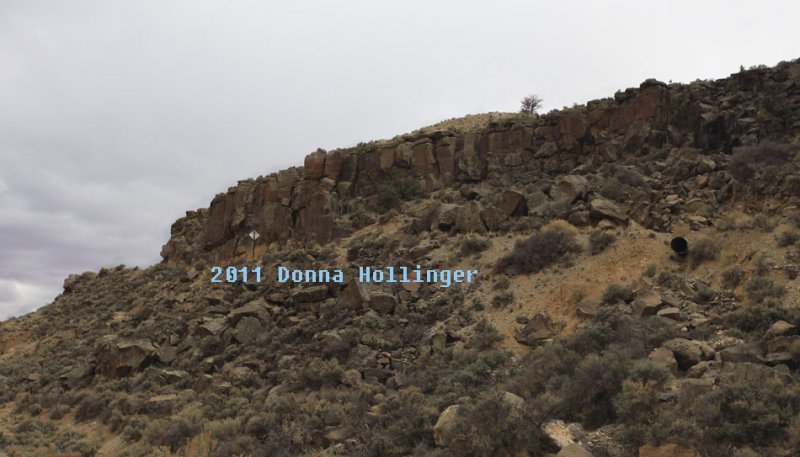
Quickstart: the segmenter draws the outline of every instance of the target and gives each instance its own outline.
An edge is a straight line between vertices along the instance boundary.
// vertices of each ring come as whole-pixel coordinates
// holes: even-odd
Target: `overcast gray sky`
[[[172,222],[187,210],[207,206],[213,196],[242,179],[301,164],[303,156],[319,147],[331,149],[403,133],[447,118],[487,111],[517,111],[521,97],[533,92],[544,98],[544,111],[613,95],[615,90],[635,86],[648,77],[682,82],[727,76],[743,65],[769,64],[800,57],[800,3],[793,1],[751,2],[723,1],[644,2],[640,1],[334,1],[26,0],[0,0],[0,319],[27,312],[52,301],[67,274],[120,264],[145,266],[158,262]]]

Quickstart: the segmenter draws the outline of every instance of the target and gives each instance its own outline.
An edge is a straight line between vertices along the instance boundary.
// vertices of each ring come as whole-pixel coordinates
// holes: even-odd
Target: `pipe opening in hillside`
[[[670,245],[673,251],[679,255],[683,256],[688,253],[688,242],[685,238],[681,237],[676,237],[671,240]]]

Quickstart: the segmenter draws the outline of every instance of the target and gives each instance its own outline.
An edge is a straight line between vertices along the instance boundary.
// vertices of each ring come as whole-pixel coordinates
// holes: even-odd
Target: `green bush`
[[[698,240],[691,245],[689,251],[689,259],[691,263],[695,267],[707,261],[711,261],[717,259],[720,251],[720,248],[717,242],[709,238],[704,238]]]
[[[484,318],[482,318],[475,326],[473,335],[470,342],[472,347],[478,351],[482,351],[490,348],[496,343],[503,340],[503,337],[497,328]]]
[[[788,230],[783,232],[779,235],[777,240],[780,247],[784,247],[794,245],[800,240],[800,233],[794,231]]]
[[[768,301],[764,303],[747,304],[723,315],[723,321],[726,326],[734,328],[757,337],[762,336],[773,323],[779,320],[783,320],[789,322],[800,322],[800,310],[792,306],[786,306],[779,302],[773,301]]]
[[[551,228],[544,231],[536,233],[526,239],[516,243],[511,251],[498,261],[496,267],[500,270],[507,270],[517,273],[528,274],[537,272],[556,263],[567,261],[582,251],[573,233],[557,228]]]
[[[727,289],[734,289],[740,284],[742,279],[744,275],[742,270],[739,266],[735,266],[723,271],[721,275],[722,282],[722,286]]]
[[[761,276],[759,276],[754,278],[747,284],[746,289],[751,300],[756,303],[761,303],[770,298],[779,298],[785,294],[785,287],[776,284],[771,279]]]
[[[602,296],[602,301],[607,304],[612,304],[619,301],[630,302],[633,298],[633,292],[630,287],[615,283],[608,285]]]
[[[506,291],[498,294],[493,297],[491,302],[494,308],[503,308],[514,302],[514,296],[513,292]]]
[[[593,256],[603,251],[611,245],[616,239],[615,235],[603,230],[595,230],[590,233],[589,237],[589,241],[590,251]]]
[[[477,254],[483,252],[491,246],[491,242],[487,239],[470,236],[471,237],[466,237],[461,241],[459,251],[461,256],[465,256]]]
[[[743,183],[752,183],[754,179],[767,179],[774,177],[775,167],[780,167],[788,162],[793,158],[797,151],[796,146],[785,144],[780,144],[768,141],[752,146],[747,146],[734,149],[729,165],[729,170],[734,179]]]
[[[425,195],[425,191],[419,181],[413,178],[404,178],[385,185],[379,189],[376,201],[376,208],[378,212],[383,213],[397,206],[404,201],[412,200]]]

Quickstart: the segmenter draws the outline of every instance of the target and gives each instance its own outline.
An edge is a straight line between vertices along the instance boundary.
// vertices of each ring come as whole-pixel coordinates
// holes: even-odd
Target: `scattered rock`
[[[720,358],[723,363],[763,363],[763,351],[757,343],[744,343],[721,350],[719,353]]]
[[[325,300],[328,296],[328,287],[325,285],[316,285],[312,286],[292,290],[291,297],[295,303],[311,303]]]
[[[145,340],[122,340],[113,335],[109,335],[102,338],[98,344],[96,352],[97,365],[96,372],[108,377],[125,377],[139,371],[155,360],[157,349],[152,342]]]
[[[678,363],[673,352],[665,347],[660,347],[651,352],[648,357],[654,364],[668,369],[673,374],[677,374],[678,370]]]
[[[515,335],[515,340],[519,343],[532,346],[538,344],[540,341],[552,338],[557,333],[555,324],[550,317],[543,313],[538,313],[521,329],[519,329]]]
[[[769,340],[774,338],[783,336],[796,335],[800,333],[800,329],[796,326],[785,321],[780,320],[774,323],[767,331],[764,336],[764,340]]]
[[[624,215],[618,206],[606,199],[598,198],[591,201],[590,206],[590,216],[594,219],[598,220],[607,219],[620,224],[627,224],[629,219],[628,216]]]
[[[245,316],[239,320],[233,331],[233,337],[238,343],[245,344],[253,344],[264,331],[265,328],[261,320],[253,316]]]
[[[704,360],[709,360],[714,357],[715,351],[707,344],[703,342],[685,339],[686,338],[677,338],[669,340],[662,344],[663,347],[672,351],[677,361],[679,368],[684,371]]]
[[[600,300],[593,298],[588,297],[581,300],[576,306],[576,313],[579,317],[586,318],[590,318],[596,315],[599,308],[600,308],[601,304]]]
[[[384,314],[389,314],[393,312],[397,304],[397,300],[394,295],[382,292],[376,292],[371,294],[369,305],[372,309]]]
[[[662,297],[656,290],[649,290],[645,292],[638,294],[633,303],[634,314],[638,317],[649,317],[655,315],[662,305]]]
[[[659,310],[656,314],[658,316],[675,320],[680,320],[680,309],[675,307],[668,307]]]

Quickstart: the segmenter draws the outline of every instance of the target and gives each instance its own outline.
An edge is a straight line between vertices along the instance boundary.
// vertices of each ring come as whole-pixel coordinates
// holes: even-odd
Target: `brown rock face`
[[[308,180],[317,181],[323,177],[326,159],[326,152],[319,150],[305,157],[303,172],[303,179]]]
[[[95,352],[97,361],[96,372],[107,377],[124,377],[135,373],[150,364],[156,357],[157,349],[149,340],[122,340],[114,335],[109,335],[101,339]]]
[[[319,150],[307,156],[302,168],[292,168],[264,177],[243,181],[213,199],[209,208],[188,213],[173,224],[170,239],[161,251],[166,263],[191,263],[192,259],[222,260],[265,252],[270,245],[291,240],[325,243],[342,235],[351,228],[351,216],[364,211],[363,202],[375,197],[384,187],[409,179],[419,182],[426,191],[486,184],[499,189],[499,199],[479,200],[478,218],[462,215],[460,227],[469,231],[496,230],[503,221],[493,206],[510,218],[526,214],[531,203],[522,194],[510,189],[519,177],[559,173],[568,175],[547,190],[552,200],[583,200],[596,191],[573,169],[595,169],[607,161],[616,161],[625,155],[640,155],[656,149],[678,149],[729,152],[735,145],[755,143],[767,134],[784,137],[799,121],[792,115],[783,120],[757,115],[759,94],[768,87],[776,93],[796,93],[800,64],[793,61],[767,71],[749,71],[723,81],[689,85],[668,85],[652,80],[616,94],[614,99],[595,100],[582,106],[537,117],[523,116],[487,124],[478,130],[461,133],[435,131],[405,135],[392,140],[328,152]],[[650,202],[639,202],[624,211],[611,201],[594,198],[587,209],[593,222],[608,220],[620,225],[628,222],[626,211],[649,228],[664,230],[670,222]],[[703,156],[693,166],[693,181],[724,198],[731,190],[715,161]],[[254,249],[246,234],[254,228],[262,235]],[[686,200],[686,212],[698,212],[701,202]],[[737,103],[718,97],[724,91],[734,91]],[[577,223],[585,224],[585,212],[570,214]]]

